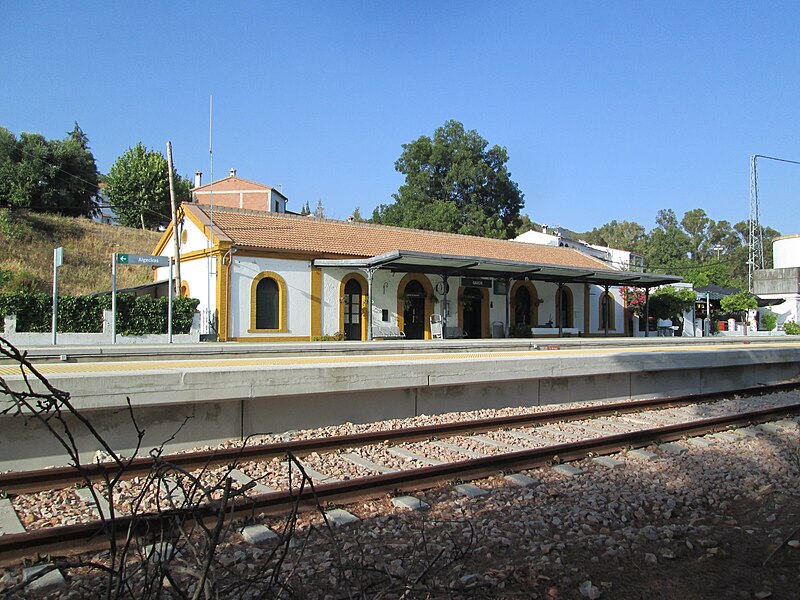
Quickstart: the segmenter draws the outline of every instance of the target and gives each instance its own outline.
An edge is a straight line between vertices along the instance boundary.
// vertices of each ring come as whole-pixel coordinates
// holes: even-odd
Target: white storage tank
[[[795,234],[776,238],[773,242],[773,267],[777,269],[782,268],[787,268],[800,267],[800,234]]]

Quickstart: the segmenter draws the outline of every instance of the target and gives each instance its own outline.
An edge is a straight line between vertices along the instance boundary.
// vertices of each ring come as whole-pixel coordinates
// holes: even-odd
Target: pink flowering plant
[[[642,288],[623,286],[621,290],[625,303],[626,311],[639,317],[643,317],[645,313],[645,305],[646,301],[645,292]]]

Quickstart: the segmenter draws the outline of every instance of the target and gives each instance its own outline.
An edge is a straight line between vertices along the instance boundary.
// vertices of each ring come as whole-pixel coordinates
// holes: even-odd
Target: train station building
[[[230,176],[208,186],[196,186],[192,202],[181,205],[176,223],[182,294],[199,299],[204,321],[220,341],[307,341],[333,336],[354,340],[401,338],[407,339],[577,336],[632,336],[632,327],[619,286],[653,287],[681,280],[676,277],[623,270],[571,247],[559,247],[286,214],[286,198],[278,190],[240,178],[232,170]],[[170,224],[153,253],[157,255],[176,256],[175,223]],[[157,270],[156,279],[168,279],[166,267]]]

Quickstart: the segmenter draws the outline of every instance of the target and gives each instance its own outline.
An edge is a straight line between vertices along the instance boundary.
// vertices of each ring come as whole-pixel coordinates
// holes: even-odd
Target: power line
[[[757,166],[758,157],[766,159],[791,164],[800,165],[799,161],[763,155],[755,154],[750,157],[750,210],[748,243],[749,247],[748,270],[748,289],[752,294],[753,290],[754,271],[758,269],[764,270],[763,228],[760,223],[760,205]]]

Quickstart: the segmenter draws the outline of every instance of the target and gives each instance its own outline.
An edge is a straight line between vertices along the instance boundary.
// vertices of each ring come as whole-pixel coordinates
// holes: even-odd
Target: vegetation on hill
[[[53,249],[60,246],[64,247],[64,264],[59,270],[59,294],[78,295],[110,290],[112,253],[118,252],[150,254],[160,238],[161,233],[118,226],[103,225],[84,218],[64,217],[18,210],[0,209],[0,292],[31,291],[52,292]],[[117,284],[120,289],[154,281],[151,267],[119,266]]]
[[[91,216],[98,211],[97,199],[99,176],[94,158],[89,148],[87,136],[76,123],[63,140],[47,140],[42,134],[22,132],[18,138],[7,129],[0,127],[0,207],[25,208],[39,212],[76,216]]]

